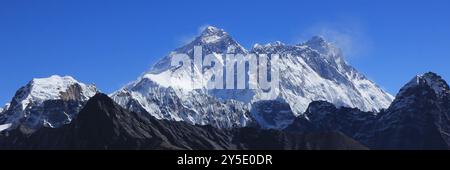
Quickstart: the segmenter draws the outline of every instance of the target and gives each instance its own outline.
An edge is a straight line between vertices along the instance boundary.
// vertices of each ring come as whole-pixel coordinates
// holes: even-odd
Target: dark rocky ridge
[[[450,89],[446,82],[439,76],[433,73],[427,73],[415,78],[402,88],[394,101],[389,108],[378,113],[364,112],[358,109],[342,107],[339,108],[330,103],[323,101],[312,102],[303,116],[296,118],[284,131],[270,130],[252,127],[223,130],[208,126],[197,126],[184,122],[176,122],[165,120],[158,120],[146,113],[136,113],[124,109],[107,96],[103,94],[98,94],[91,98],[75,119],[71,123],[58,128],[49,128],[45,127],[31,134],[25,134],[19,129],[0,132],[0,149],[177,149],[226,150],[249,149],[253,150],[282,149],[290,150],[303,149],[367,149],[361,143],[373,149],[450,149]],[[282,102],[272,101],[259,102],[262,107],[253,109],[265,111],[261,117],[270,120],[273,113],[289,113],[290,108]]]
[[[366,145],[370,144],[370,140],[375,123],[376,117],[374,113],[360,111],[359,109],[342,107],[338,108],[331,103],[324,101],[315,101],[310,104],[304,115],[299,117],[291,124],[284,131],[295,132],[314,132],[329,131],[333,130],[340,131],[345,134],[354,139]]]
[[[401,149],[414,149],[418,148],[425,149],[450,149],[450,91],[446,82],[438,75],[430,72],[415,78],[401,90],[392,104],[385,112],[379,115],[376,131],[374,133],[374,139],[372,144],[374,148]]]
[[[233,150],[238,149],[324,149],[368,149],[352,139],[347,137],[341,133],[336,131],[315,133],[292,133],[273,130],[265,130],[254,128],[244,128],[228,130],[221,130],[208,126],[197,126],[182,122],[173,122],[165,120],[158,120],[146,114],[139,114],[125,110],[118,105],[107,96],[103,94],[97,94],[89,100],[76,119],[69,124],[62,127],[54,129],[50,128],[43,128],[30,135],[24,135],[19,130],[15,130],[4,132],[0,137],[0,149],[207,149],[222,150],[229,149]]]
[[[311,103],[304,117],[299,117],[288,127],[284,130],[291,132],[318,132],[323,131],[338,130],[358,141],[373,149],[450,149],[450,89],[446,82],[439,76],[434,73],[428,73],[416,77],[401,90],[392,104],[387,110],[383,110],[377,114],[369,112],[363,112],[357,109],[347,108],[343,107],[339,108],[330,103],[322,101]]]

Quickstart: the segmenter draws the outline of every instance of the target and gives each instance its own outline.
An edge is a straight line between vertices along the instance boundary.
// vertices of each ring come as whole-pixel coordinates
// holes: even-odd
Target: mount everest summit
[[[344,57],[339,49],[320,37],[314,37],[307,42],[295,45],[286,45],[280,42],[270,43],[266,45],[255,44],[252,49],[248,50],[243,47],[231,37],[228,33],[221,29],[209,26],[196,38],[188,44],[176,49],[167,56],[158,61],[151,69],[136,80],[111,95],[114,100],[122,106],[133,111],[139,112],[145,110],[156,118],[188,122],[201,125],[209,124],[219,128],[242,127],[255,122],[265,128],[282,129],[292,122],[294,117],[303,114],[311,101],[324,100],[339,106],[355,107],[367,111],[378,111],[389,106],[394,98],[345,62]],[[263,100],[259,91],[252,89],[244,89],[208,90],[204,87],[198,90],[193,90],[189,88],[191,80],[198,81],[203,77],[191,77],[191,70],[181,70],[177,67],[171,67],[171,58],[176,54],[187,54],[193,59],[194,46],[201,46],[203,50],[203,55],[214,54],[218,61],[226,62],[222,54],[230,53],[245,54],[277,54],[281,55],[277,66],[280,71],[280,93],[277,100],[288,103],[292,110],[291,114],[275,121],[269,120],[260,112],[251,112],[258,109],[253,107],[255,103]],[[206,71],[204,69],[194,67],[194,72]]]

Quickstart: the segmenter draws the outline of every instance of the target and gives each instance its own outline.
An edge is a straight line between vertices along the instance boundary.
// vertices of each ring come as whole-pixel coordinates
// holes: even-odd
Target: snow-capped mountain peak
[[[402,94],[409,89],[418,86],[425,85],[429,87],[434,91],[437,96],[442,96],[446,94],[450,93],[450,89],[447,83],[442,78],[442,77],[433,72],[429,72],[427,73],[415,76],[409,83],[402,88],[399,94],[400,95]]]
[[[211,34],[225,34],[226,32],[222,29],[209,25],[210,26],[206,26],[202,32],[202,35]]]
[[[197,46],[202,47],[202,52],[203,56],[210,54],[216,54],[216,55],[229,53],[238,54],[246,54],[248,53],[246,49],[232,38],[229,34],[222,29],[217,28],[212,26],[208,26],[203,30],[199,36],[198,36],[192,41],[170,52],[169,54],[158,61],[152,67],[146,74],[159,74],[172,68],[170,64],[172,57],[176,54],[187,54],[193,59],[194,47]]]
[[[324,37],[320,36],[313,36],[312,38],[304,43],[300,44],[301,45],[306,46],[312,49],[312,50],[316,50],[318,53],[322,54],[331,62],[345,62],[343,58],[343,54],[341,50],[334,44],[327,41],[326,40]]]
[[[218,53],[244,53],[246,52],[245,48],[235,41],[231,35],[222,29],[212,26],[208,26],[201,32],[202,33],[191,42],[182,47],[175,50],[175,52],[180,53],[191,53],[194,46],[203,46],[204,50],[203,50],[207,55],[213,52]],[[231,52],[230,48],[233,50]]]
[[[269,56],[276,54],[280,55],[279,62],[273,67],[278,67],[280,71],[280,92],[277,97],[281,101],[285,101],[293,111],[288,113],[297,116],[303,114],[310,102],[320,100],[327,101],[339,106],[359,108],[365,111],[378,111],[389,106],[394,98],[345,62],[343,55],[338,48],[321,37],[314,37],[307,42],[296,45],[292,45],[276,42],[263,45],[255,44],[251,50],[247,51],[227,33],[221,29],[213,27],[206,27],[204,31],[193,41],[175,50],[159,61],[143,76],[126,87],[111,95],[114,100],[121,105],[134,111],[146,111],[158,118],[163,118],[186,121],[196,124],[215,124],[221,127],[240,126],[250,123],[235,119],[240,117],[247,121],[264,120],[260,125],[266,127],[283,128],[291,117],[287,116],[288,112],[282,111],[283,116],[270,116],[254,112],[259,105],[252,105],[262,100],[264,95],[260,89],[247,89],[183,90],[189,88],[191,80],[204,80],[191,75],[209,68],[172,67],[170,63],[173,55],[179,53],[186,54],[193,59],[194,46],[202,46],[202,56],[213,54],[219,62],[226,61],[222,54],[228,53],[253,54],[265,54]],[[228,112],[229,106],[223,107],[223,103],[233,103],[232,108],[243,108],[243,112],[236,113]],[[229,119],[222,116],[211,119],[218,110],[225,110],[224,115],[228,115]],[[168,109],[165,103],[169,100],[175,100],[171,102],[172,108]],[[246,112],[252,110],[252,119],[247,118]],[[285,119],[272,121],[266,118]],[[269,127],[263,122],[272,122]],[[235,61],[239,63],[249,63],[246,61]],[[218,105],[206,104],[212,102]],[[211,108],[206,110],[200,108]]]
[[[57,127],[70,122],[72,118],[76,115],[86,101],[97,93],[96,87],[92,85],[87,85],[80,82],[69,76],[62,76],[54,75],[47,78],[36,78],[32,80],[26,85],[20,88],[16,93],[7,109],[0,116],[0,124],[5,124],[10,123],[12,128],[20,127],[23,133],[30,133],[43,126],[52,127]]]
[[[313,47],[325,47],[330,44],[325,40],[326,39],[322,36],[313,36],[313,37],[304,43],[306,44]]]
[[[300,44],[300,45],[304,45],[309,47],[312,49],[316,50],[321,53],[329,53],[330,50],[338,50],[338,49],[334,44],[327,41],[324,37],[320,36],[314,36],[305,42]]]
[[[272,47],[283,46],[285,45],[283,42],[279,41],[274,41],[276,42],[269,43],[264,46],[268,47]]]
[[[227,32],[226,32],[222,29],[217,28],[212,26],[207,26],[203,31],[201,34],[200,39],[203,43],[214,43],[219,41],[223,38],[230,38],[227,36],[229,36]]]
[[[47,100],[54,100],[61,99],[63,96],[60,94],[67,91],[71,86],[75,85],[79,85],[81,88],[81,95],[82,99],[86,100],[91,96],[95,95],[96,91],[95,87],[91,85],[86,85],[77,81],[73,77],[69,76],[62,76],[54,75],[47,78],[34,78],[29,84],[30,89],[29,90],[29,95],[27,96],[28,100],[20,100],[26,102],[35,102],[40,104]],[[27,106],[24,102],[23,108]]]

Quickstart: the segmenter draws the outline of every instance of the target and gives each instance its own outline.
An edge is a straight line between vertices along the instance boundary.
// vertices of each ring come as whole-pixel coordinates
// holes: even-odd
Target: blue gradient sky
[[[446,0],[401,1],[381,0],[327,1],[323,0],[293,1],[274,0],[270,1],[243,0],[212,1],[200,0],[194,1],[178,0],[151,1],[77,0],[1,0],[0,5],[0,103],[7,103],[19,87],[25,84],[34,77],[47,77],[54,74],[70,75],[85,83],[95,83],[101,91],[109,93],[119,88],[128,82],[133,80],[150,67],[158,59],[196,35],[199,28],[205,25],[212,25],[223,28],[248,49],[255,43],[266,43],[278,40],[288,43],[299,43],[316,34],[323,34],[326,38],[342,47],[347,55],[348,62],[389,92],[395,94],[403,84],[417,74],[433,70],[450,81],[450,2]]]

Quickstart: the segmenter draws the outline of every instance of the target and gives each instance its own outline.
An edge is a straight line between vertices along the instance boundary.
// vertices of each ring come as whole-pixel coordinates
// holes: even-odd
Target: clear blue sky
[[[446,0],[400,1],[385,0],[323,1],[318,0],[298,1],[273,0],[269,1],[245,0],[210,1],[202,0],[193,1],[153,0],[146,1],[80,0],[1,0],[0,5],[0,103],[8,102],[18,88],[26,83],[34,77],[47,77],[54,74],[73,76],[77,79],[86,83],[95,83],[102,92],[110,93],[128,82],[133,80],[150,67],[155,61],[197,34],[199,28],[205,25],[213,25],[224,29],[248,49],[255,43],[266,43],[278,40],[288,43],[298,43],[315,34],[323,34],[343,47],[351,64],[391,93],[395,95],[401,86],[416,74],[428,71],[435,71],[450,81],[450,2]]]

